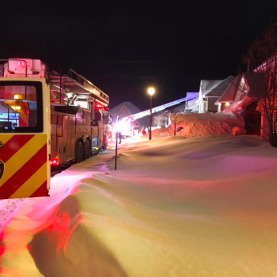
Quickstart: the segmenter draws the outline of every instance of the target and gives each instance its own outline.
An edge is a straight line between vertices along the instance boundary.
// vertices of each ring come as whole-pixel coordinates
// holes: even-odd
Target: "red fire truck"
[[[50,179],[51,165],[54,166],[74,162],[78,163],[90,157],[91,154],[96,153],[107,147],[106,127],[108,122],[108,112],[109,96],[85,78],[71,69],[64,75],[53,70],[48,65],[37,59],[7,59],[0,64],[0,199],[47,196],[50,188]]]

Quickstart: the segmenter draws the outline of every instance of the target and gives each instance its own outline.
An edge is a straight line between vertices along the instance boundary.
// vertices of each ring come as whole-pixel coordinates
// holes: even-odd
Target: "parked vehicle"
[[[108,112],[109,96],[81,75],[70,69],[65,76],[52,70],[50,66],[37,59],[9,59],[0,61],[3,63],[0,68],[0,162],[1,166],[0,183],[0,199],[47,196],[50,188],[50,177],[51,165],[54,166],[76,162],[80,162],[90,157],[91,154],[96,153],[107,147],[106,129],[108,121]]]

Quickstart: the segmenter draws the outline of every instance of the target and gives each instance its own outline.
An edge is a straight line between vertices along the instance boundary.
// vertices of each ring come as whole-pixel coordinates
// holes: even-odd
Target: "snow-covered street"
[[[126,276],[133,277],[194,277],[198,276],[221,277],[259,277],[263,276],[270,277],[277,276],[277,150],[257,137],[245,136],[204,137],[190,138],[168,136],[138,143],[126,143],[120,146],[117,170],[114,170],[114,150],[109,150],[72,167],[52,178],[49,198],[28,199],[22,202],[1,228],[2,245],[0,249],[0,271],[2,277],[78,277]]]

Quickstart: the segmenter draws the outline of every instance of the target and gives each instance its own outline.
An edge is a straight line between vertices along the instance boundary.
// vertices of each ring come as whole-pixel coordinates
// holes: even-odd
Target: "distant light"
[[[22,100],[22,95],[16,94],[14,96],[15,101],[16,100]]]
[[[22,108],[19,106],[11,106],[12,109],[16,110],[20,110]]]
[[[149,87],[147,91],[149,95],[154,95],[155,91],[155,88],[151,87]]]
[[[231,103],[227,102],[226,101],[225,106],[230,106],[230,104]]]

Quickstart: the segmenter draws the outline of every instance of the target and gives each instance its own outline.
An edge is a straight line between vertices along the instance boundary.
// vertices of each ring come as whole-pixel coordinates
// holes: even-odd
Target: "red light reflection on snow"
[[[4,233],[1,233],[0,235],[0,274],[2,270],[1,269],[2,268],[1,265],[1,258],[4,253],[5,249],[5,246],[3,242]]]
[[[56,249],[56,253],[58,253],[61,249],[65,250],[68,240],[70,237],[72,233],[76,228],[82,221],[83,220],[83,216],[81,214],[77,215],[74,219],[70,218],[69,214],[65,211],[56,214],[54,221],[46,228],[45,233],[47,237],[50,244],[55,245]]]

